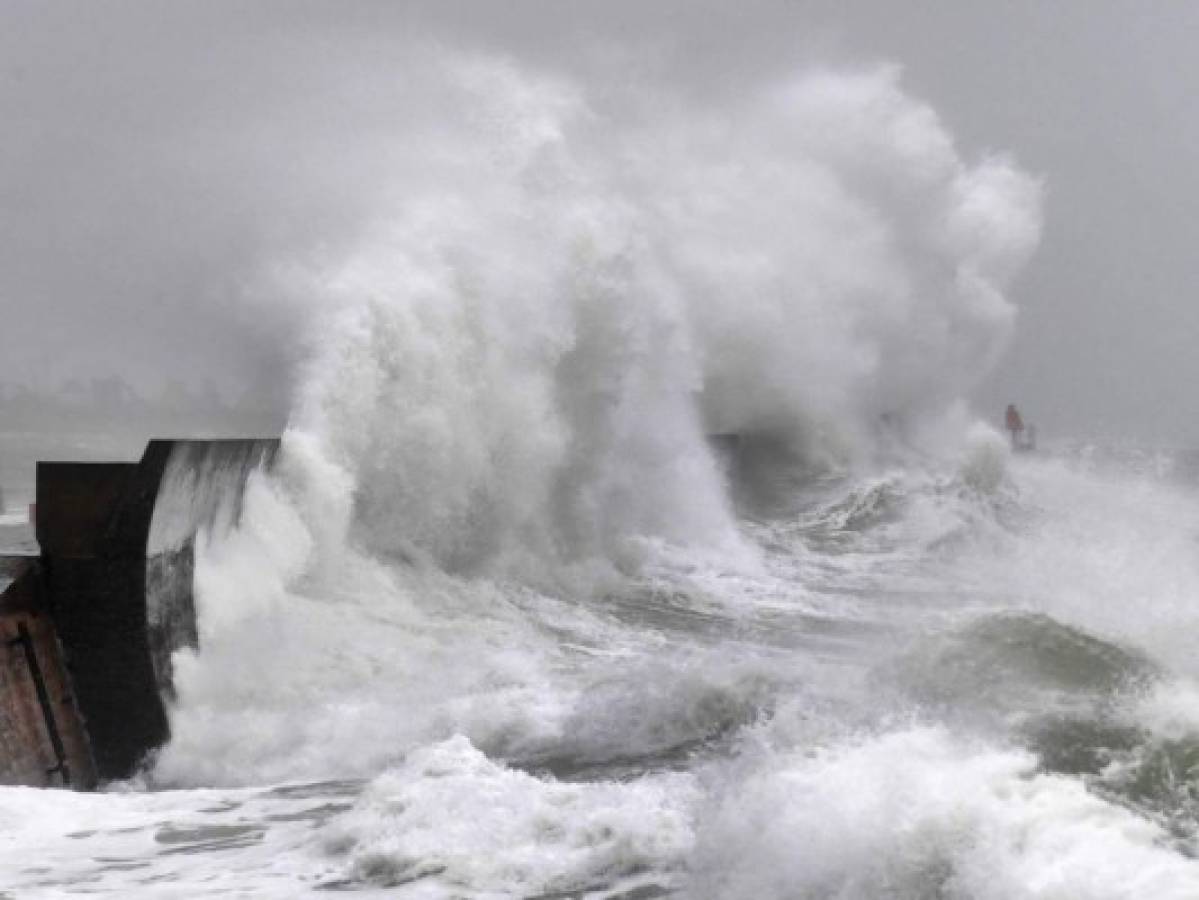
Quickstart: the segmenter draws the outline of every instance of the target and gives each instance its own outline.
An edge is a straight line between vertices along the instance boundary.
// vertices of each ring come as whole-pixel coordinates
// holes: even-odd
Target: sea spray
[[[271,335],[285,356],[297,331],[308,334],[278,465],[250,479],[237,530],[196,544],[200,649],[179,654],[172,740],[138,780],[96,795],[0,790],[0,884],[18,896],[306,895],[342,890],[399,898],[546,896],[1088,898],[1193,897],[1199,825],[1199,701],[1195,681],[1197,495],[1183,453],[1090,451],[1013,455],[964,400],[1003,347],[1015,317],[1008,286],[1037,240],[1040,186],[1004,157],[965,160],[932,109],[905,94],[895,68],[809,69],[764,84],[733,77],[720,99],[680,95],[644,75],[577,82],[494,57],[372,39],[329,61],[321,34],[320,96],[284,109],[264,90],[252,126],[270,139],[273,172],[238,180],[292,213],[283,239],[236,242],[239,260],[270,248],[237,330]],[[205,300],[244,271],[222,265]],[[231,155],[246,135],[234,126],[214,156]],[[187,229],[160,229],[183,245]]]
[[[1001,900],[1040,897],[1084,898],[1193,897],[1199,866],[1164,847],[1163,829],[1089,793],[1078,780],[1036,773],[1032,755],[961,740],[938,728],[913,728],[754,759],[717,791],[711,808],[703,812],[687,895],[698,898],[893,897],[914,900],[931,897]]]
[[[957,403],[1004,346],[1014,311],[1000,291],[1038,238],[1037,184],[1000,159],[965,166],[932,110],[902,94],[893,70],[840,74],[817,72],[764,88],[732,113],[641,118],[604,108],[604,101],[505,64],[475,60],[445,63],[455,118],[412,142],[432,156],[405,159],[403,201],[378,210],[378,219],[343,261],[290,271],[288,288],[326,309],[290,425],[352,480],[359,538],[376,553],[424,552],[448,571],[504,571],[525,553],[534,563],[619,557],[630,539],[656,537],[714,547],[737,542],[723,482],[705,440],[705,433],[776,434],[810,454],[859,459],[889,428],[920,439],[931,420],[958,413]]]
[[[448,55],[417,74],[395,110],[407,134],[392,182],[380,186],[378,207],[349,249],[273,267],[274,287],[314,319],[313,335],[276,475],[247,492],[241,533],[200,549],[197,580],[202,650],[179,661],[173,742],[158,759],[157,778],[188,783],[368,773],[424,743],[461,733],[491,752],[553,745],[610,662],[647,653],[646,635],[595,616],[587,601],[625,593],[665,558],[711,573],[760,572],[761,552],[737,524],[728,478],[706,435],[729,431],[788,447],[787,458],[841,468],[869,461],[879,448],[936,457],[928,438],[968,426],[959,400],[1004,345],[1014,310],[1000,292],[1038,238],[1038,184],[999,158],[967,166],[932,110],[902,92],[895,69],[808,73],[762,88],[735,109],[682,116],[650,88],[639,115],[566,82],[499,60]],[[685,644],[667,651],[681,662],[694,652]]]

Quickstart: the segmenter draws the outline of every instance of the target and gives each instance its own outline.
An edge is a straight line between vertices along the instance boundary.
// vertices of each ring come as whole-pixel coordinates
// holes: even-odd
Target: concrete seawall
[[[245,484],[254,471],[270,466],[279,446],[275,438],[213,441],[152,440],[139,463],[39,463],[37,472],[36,531],[40,557],[7,562],[14,575],[0,585],[0,634],[7,638],[0,651],[0,782],[34,784],[61,783],[80,788],[132,775],[148,753],[169,739],[167,705],[172,697],[171,657],[175,650],[197,643],[192,583],[195,539],[199,533],[233,526],[239,517]],[[49,700],[30,703],[39,679]],[[32,645],[36,650],[36,667],[26,648]]]

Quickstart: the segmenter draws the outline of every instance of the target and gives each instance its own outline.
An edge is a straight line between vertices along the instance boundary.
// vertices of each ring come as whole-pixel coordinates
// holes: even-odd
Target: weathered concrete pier
[[[138,463],[38,463],[35,526],[40,555],[0,556],[0,783],[90,789],[101,781],[130,777],[149,752],[169,739],[167,705],[172,697],[171,656],[177,649],[198,643],[192,586],[196,535],[231,527],[239,518],[245,485],[254,472],[271,466],[278,448],[278,439],[153,440]]]

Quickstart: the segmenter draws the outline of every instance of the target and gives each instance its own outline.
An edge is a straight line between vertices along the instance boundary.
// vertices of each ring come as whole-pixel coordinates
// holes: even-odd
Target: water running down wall
[[[25,679],[36,686],[42,710],[40,726],[25,726],[22,738],[11,728],[13,748],[0,748],[0,762],[6,781],[43,784],[28,760],[43,755],[41,729],[54,750],[54,773],[76,772],[75,781],[64,776],[64,783],[87,788],[99,779],[128,778],[151,751],[169,738],[166,705],[172,694],[171,653],[197,643],[192,586],[195,536],[232,527],[238,519],[245,482],[253,471],[270,465],[278,445],[271,440],[179,441],[151,440],[140,463],[39,463],[36,533],[42,557],[26,564],[0,600],[0,619],[30,638],[6,643],[4,709],[27,709],[10,717],[15,722],[31,722]],[[64,750],[60,731],[66,731],[70,752]],[[44,681],[54,688],[49,698]]]

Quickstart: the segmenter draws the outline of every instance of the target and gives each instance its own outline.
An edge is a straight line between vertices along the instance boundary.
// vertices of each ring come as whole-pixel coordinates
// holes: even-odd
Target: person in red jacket
[[[1024,424],[1021,416],[1014,404],[1008,404],[1005,414],[1005,426],[1011,435],[1012,449],[1018,449],[1020,445],[1020,436],[1024,429]]]

